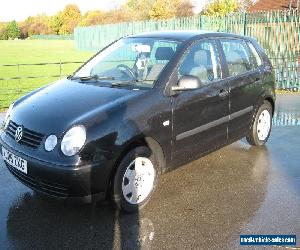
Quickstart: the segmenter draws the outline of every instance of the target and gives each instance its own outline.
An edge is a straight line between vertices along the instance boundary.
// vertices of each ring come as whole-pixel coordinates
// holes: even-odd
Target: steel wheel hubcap
[[[258,138],[260,141],[264,141],[267,137],[269,134],[270,129],[271,125],[271,116],[268,110],[263,110],[259,116],[257,126],[257,132]]]
[[[131,204],[138,204],[144,201],[148,196],[151,192],[153,188],[155,176],[155,171],[152,162],[148,158],[144,157],[138,157],[131,163],[130,163],[125,172],[122,183],[122,189],[123,195],[127,202]]]

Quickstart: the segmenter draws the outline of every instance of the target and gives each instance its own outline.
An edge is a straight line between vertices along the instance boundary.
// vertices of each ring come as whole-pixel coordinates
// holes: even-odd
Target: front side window
[[[222,39],[221,42],[222,48],[224,52],[228,67],[229,72],[229,76],[236,76],[244,73],[248,71],[252,70],[256,67],[251,59],[251,55],[249,50],[245,42],[241,40],[235,39]]]
[[[198,78],[202,84],[208,84],[217,80],[221,79],[221,71],[219,55],[218,55],[215,42],[213,41],[201,41],[191,46],[191,47],[185,56],[184,56],[178,71],[178,78],[189,75],[194,76]]]
[[[118,83],[125,82],[146,87],[153,87],[154,83],[166,65],[172,58],[179,46],[180,42],[170,40],[155,38],[124,38],[111,45],[97,55],[78,71],[74,74],[73,78],[93,77],[99,79],[111,82],[111,83],[118,82]]]

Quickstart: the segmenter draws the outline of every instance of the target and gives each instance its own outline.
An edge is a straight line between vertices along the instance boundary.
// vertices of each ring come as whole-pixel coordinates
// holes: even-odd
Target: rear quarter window
[[[248,46],[249,46],[251,52],[250,54],[251,60],[254,64],[255,65],[258,67],[262,65],[262,61],[256,49],[251,42],[248,42]]]

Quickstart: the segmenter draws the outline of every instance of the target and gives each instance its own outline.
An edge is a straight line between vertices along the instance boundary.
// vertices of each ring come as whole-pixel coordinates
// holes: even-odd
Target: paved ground
[[[80,248],[117,249],[121,246],[128,249],[227,249],[245,249],[239,246],[239,234],[296,234],[300,246],[300,103],[300,94],[289,96],[279,96],[272,135],[265,148],[252,148],[242,140],[165,175],[161,177],[157,191],[144,211],[137,215],[123,215],[113,211],[107,202],[91,205],[71,205],[42,198],[15,180],[8,172],[0,158],[0,248],[23,249],[36,248]]]

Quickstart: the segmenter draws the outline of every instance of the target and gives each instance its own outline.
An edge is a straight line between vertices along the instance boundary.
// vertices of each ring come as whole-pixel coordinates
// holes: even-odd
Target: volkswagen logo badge
[[[23,135],[23,128],[24,127],[21,126],[17,127],[17,128],[15,132],[15,138],[16,142],[18,142],[22,139]]]

